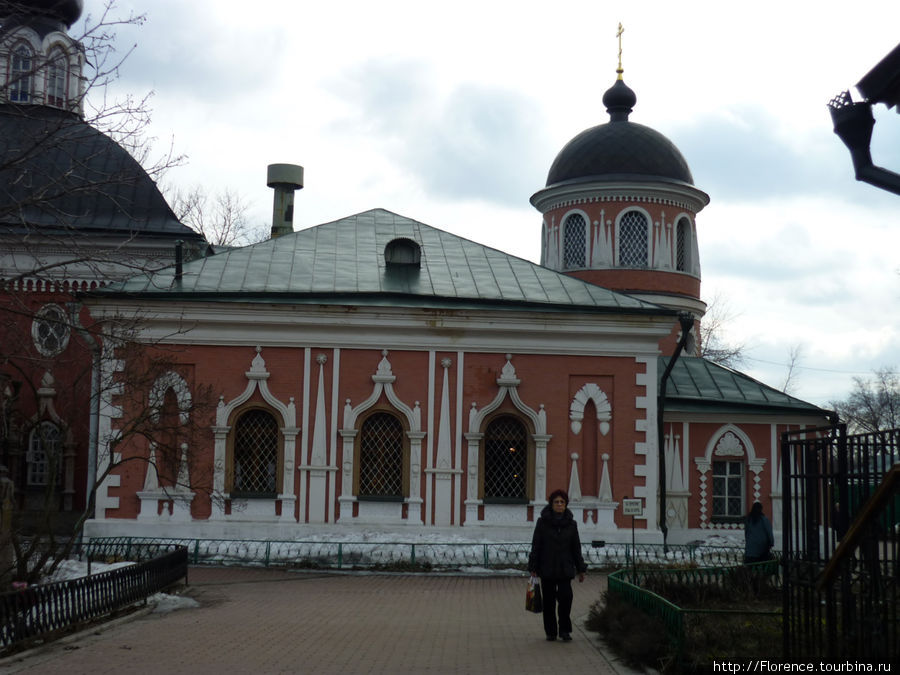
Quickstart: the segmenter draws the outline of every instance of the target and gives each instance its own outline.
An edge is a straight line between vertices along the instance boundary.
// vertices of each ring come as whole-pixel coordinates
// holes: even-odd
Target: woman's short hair
[[[563,498],[567,506],[569,502],[569,497],[566,491],[559,489],[555,489],[549,496],[548,500],[551,505],[557,497]]]

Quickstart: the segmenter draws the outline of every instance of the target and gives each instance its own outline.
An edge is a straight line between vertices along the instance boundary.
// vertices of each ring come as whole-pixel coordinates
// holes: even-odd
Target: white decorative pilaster
[[[571,453],[572,465],[568,489],[568,493],[570,501],[581,501],[582,495],[578,470],[578,461],[579,457],[577,453]]]
[[[481,442],[484,437],[483,433],[468,432],[464,434],[468,446],[467,465],[466,500],[465,498],[466,516],[465,524],[470,525],[477,524],[478,518],[478,507],[484,502],[478,497],[479,491],[479,451]],[[470,410],[470,429],[473,422],[473,417],[478,416],[474,401]]]
[[[423,473],[421,464],[422,450],[422,441],[427,434],[419,430],[418,432],[407,432],[410,446],[409,451],[409,496],[406,501],[408,505],[407,516],[408,524],[416,524],[421,525],[425,523],[421,515],[423,500],[420,493],[420,486]],[[417,401],[415,409],[419,411],[419,405]]]
[[[451,358],[444,358],[441,362],[443,372],[441,393],[435,466],[425,471],[434,475],[435,483],[434,512],[435,525],[442,526],[447,526],[451,524],[452,495],[452,483],[454,474],[460,474],[461,470],[453,468],[452,461],[451,424],[449,390],[449,369],[452,364]]]
[[[328,465],[327,461],[328,453],[327,441],[328,433],[326,421],[326,412],[324,378],[324,367],[327,362],[327,355],[320,354],[315,358],[318,368],[317,389],[314,415],[311,457],[309,465],[300,465],[299,469],[302,483],[308,474],[309,493],[307,518],[310,523],[324,523],[326,519],[326,500],[328,477],[329,473],[338,469]]]

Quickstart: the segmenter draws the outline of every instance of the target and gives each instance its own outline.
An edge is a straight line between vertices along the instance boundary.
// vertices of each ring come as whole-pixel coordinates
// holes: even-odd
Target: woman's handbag
[[[526,610],[535,613],[541,613],[543,609],[542,597],[540,583],[537,579],[530,579],[526,592]]]

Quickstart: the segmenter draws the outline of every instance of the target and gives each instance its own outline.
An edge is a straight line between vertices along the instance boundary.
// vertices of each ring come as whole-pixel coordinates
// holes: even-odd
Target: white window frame
[[[651,252],[650,241],[650,226],[651,220],[648,214],[641,209],[629,208],[622,212],[617,219],[616,230],[616,257],[618,266],[637,269],[647,269],[650,265],[650,256]],[[639,216],[643,219],[644,230],[643,243],[643,260],[637,263],[629,261],[630,262],[624,262],[622,254],[624,236],[623,231],[623,223],[631,214],[635,214]]]

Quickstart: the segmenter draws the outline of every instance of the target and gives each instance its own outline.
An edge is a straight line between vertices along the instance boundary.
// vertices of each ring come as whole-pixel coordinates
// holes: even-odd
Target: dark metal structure
[[[831,427],[785,433],[782,437],[782,451],[784,602],[784,658],[793,661],[815,659],[894,663],[900,660],[900,572],[898,532],[900,521],[899,469],[893,468],[900,460],[900,429],[848,436],[845,424]]]
[[[5,654],[32,643],[75,629],[91,621],[105,617],[127,606],[144,601],[149,596],[171,586],[187,576],[188,555],[185,547],[169,547],[169,552],[147,561],[76,579],[35,586],[22,590],[0,594],[0,654]]]
[[[871,111],[872,105],[883,103],[891,108],[900,104],[900,45],[898,45],[857,83],[857,88],[864,97],[864,101],[854,102],[849,91],[843,91],[832,99],[829,105],[835,132],[849,149],[857,179],[896,194],[900,194],[900,174],[874,165],[870,150],[871,139],[875,121]]]

